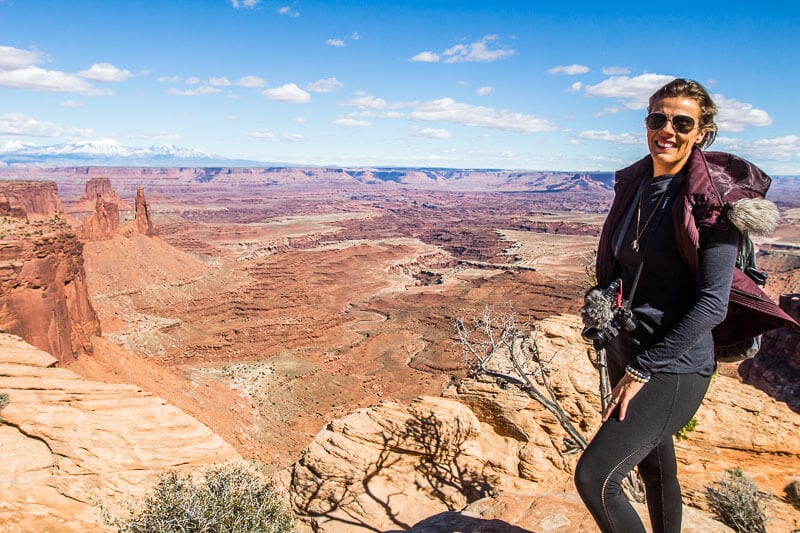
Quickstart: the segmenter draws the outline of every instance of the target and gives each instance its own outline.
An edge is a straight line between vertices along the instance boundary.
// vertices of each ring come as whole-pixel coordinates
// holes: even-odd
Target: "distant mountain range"
[[[287,164],[246,160],[230,159],[191,148],[184,148],[169,144],[154,145],[144,148],[134,148],[125,146],[113,140],[94,140],[42,146],[30,143],[14,142],[0,143],[0,163],[7,165],[64,166],[137,166],[158,167],[189,166],[196,167],[219,166],[243,166],[252,167],[275,166],[294,166]]]

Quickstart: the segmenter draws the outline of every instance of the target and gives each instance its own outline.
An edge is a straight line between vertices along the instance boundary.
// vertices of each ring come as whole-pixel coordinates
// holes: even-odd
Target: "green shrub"
[[[202,482],[196,482],[190,474],[181,475],[175,472],[162,474],[153,488],[139,504],[129,505],[127,518],[112,517],[106,509],[102,509],[106,522],[121,533],[163,533],[179,531],[189,533],[282,533],[294,531],[295,521],[287,506],[277,494],[272,483],[263,479],[252,470],[241,464],[229,463],[213,467],[204,472]]]
[[[0,412],[6,407],[9,402],[9,397],[7,393],[0,393]],[[2,422],[2,417],[0,417],[0,422]]]
[[[693,417],[686,425],[677,432],[676,437],[679,441],[683,440],[687,440],[689,437],[689,433],[693,432],[696,428],[698,422],[696,417]]]
[[[716,483],[714,487],[706,487],[707,497],[712,510],[719,520],[733,529],[738,533],[766,533],[766,520],[763,501],[765,497],[758,489],[757,485],[743,473],[742,468],[726,469],[721,480]]]

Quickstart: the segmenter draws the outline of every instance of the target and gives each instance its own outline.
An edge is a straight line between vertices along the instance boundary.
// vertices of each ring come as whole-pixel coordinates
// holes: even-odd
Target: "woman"
[[[714,120],[717,108],[706,90],[697,82],[677,78],[651,95],[646,122],[649,156],[616,174],[615,198],[602,232],[598,250],[597,271],[599,287],[607,287],[616,279],[621,280],[621,292],[633,312],[632,331],[622,327],[606,336],[606,350],[611,383],[615,383],[608,406],[602,415],[603,424],[578,462],[575,479],[578,491],[602,531],[629,533],[645,530],[638,516],[619,488],[624,478],[636,466],[644,484],[653,533],[681,531],[682,502],[672,436],[690,421],[701,403],[715,369],[713,328],[725,319],[736,262],[739,231],[726,216],[732,202],[747,196],[763,196],[771,180],[754,166],[729,154],[701,152],[714,141],[717,129]]]

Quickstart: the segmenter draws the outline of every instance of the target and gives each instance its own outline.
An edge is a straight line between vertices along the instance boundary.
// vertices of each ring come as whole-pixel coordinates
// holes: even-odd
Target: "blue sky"
[[[720,134],[713,148],[745,156],[772,174],[800,174],[800,5],[793,2],[651,2],[427,1],[196,0],[162,1],[0,0],[0,153],[26,145],[58,145],[73,143],[134,147],[169,144],[232,158],[319,165],[362,166],[423,166],[557,170],[613,170],[644,156],[644,104],[649,93],[676,76],[695,79],[709,87],[720,108]]]

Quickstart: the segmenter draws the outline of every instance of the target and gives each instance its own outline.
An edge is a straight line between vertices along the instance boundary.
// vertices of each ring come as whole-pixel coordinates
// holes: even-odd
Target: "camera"
[[[622,279],[617,279],[604,289],[595,288],[586,293],[584,305],[581,310],[581,314],[585,327],[581,333],[583,337],[594,342],[597,347],[602,347],[624,330],[629,332],[635,330],[638,325],[638,321],[630,309],[629,302],[622,297]]]

